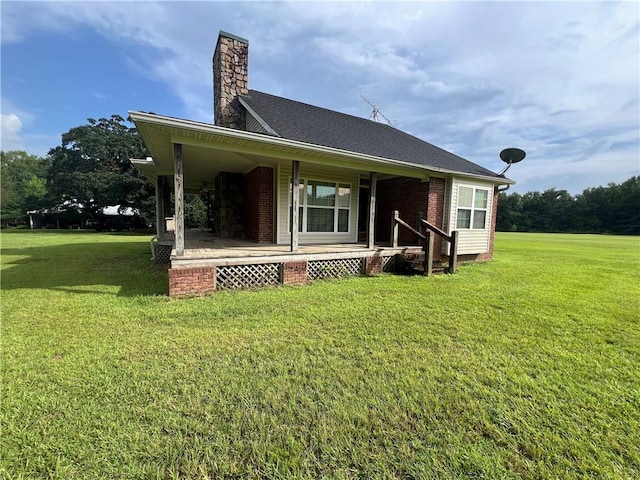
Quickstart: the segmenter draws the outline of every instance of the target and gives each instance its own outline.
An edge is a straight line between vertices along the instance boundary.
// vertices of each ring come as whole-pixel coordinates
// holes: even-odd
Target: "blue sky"
[[[41,155],[60,143],[61,134],[92,119],[139,110],[208,122],[212,122],[212,87],[211,58],[219,30],[226,30],[250,41],[249,88],[368,118],[372,108],[360,97],[365,96],[401,129],[495,171],[503,169],[497,154],[506,146],[526,149],[528,158],[508,171],[518,193],[556,188],[579,194],[584,188],[620,181],[640,173],[640,7],[637,2],[240,2],[1,2],[1,102],[3,150],[22,149]]]

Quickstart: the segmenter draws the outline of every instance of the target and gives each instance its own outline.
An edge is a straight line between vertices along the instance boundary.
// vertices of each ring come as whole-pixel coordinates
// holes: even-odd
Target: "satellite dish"
[[[526,154],[522,149],[516,148],[509,148],[502,150],[500,154],[500,158],[506,163],[510,164],[517,163],[521,161],[525,158]]]
[[[524,150],[517,148],[506,148],[500,152],[500,157],[503,162],[507,163],[507,167],[498,175],[502,175],[509,169],[512,164],[517,163],[521,161],[525,158],[526,154]]]

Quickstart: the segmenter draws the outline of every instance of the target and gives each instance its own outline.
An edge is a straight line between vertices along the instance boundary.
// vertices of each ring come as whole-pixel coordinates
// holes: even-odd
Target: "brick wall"
[[[429,183],[419,179],[404,177],[380,180],[377,185],[376,220],[376,241],[382,243],[390,243],[392,212],[397,209],[401,218],[413,227],[417,227],[418,212],[426,213],[429,189]],[[399,234],[399,245],[419,245],[421,240],[414,234],[405,228],[400,227]]]
[[[375,256],[365,257],[365,275],[370,276],[379,274],[383,272],[383,257]]]
[[[174,296],[179,297],[192,295],[197,296],[208,294],[216,290],[216,266],[208,267],[186,268],[174,268],[168,270],[169,280],[169,296]]]
[[[431,177],[429,182],[426,220],[433,225],[439,228],[443,229],[444,225],[444,212],[445,200],[446,180],[443,178],[435,178]],[[442,260],[442,238],[435,234],[434,243],[434,260]]]
[[[284,262],[281,266],[281,280],[282,284],[307,284],[308,261],[292,261],[290,262]]]
[[[439,228],[444,228],[444,213],[446,186],[446,179],[432,177],[428,183],[416,178],[400,177],[378,182],[377,212],[376,219],[376,241],[383,243],[390,242],[391,223],[392,211],[398,210],[401,218],[414,227],[417,227],[418,212],[422,212],[423,217],[432,224]],[[399,245],[419,245],[421,240],[404,227],[399,228]],[[436,235],[434,242],[434,259],[438,260],[442,259],[442,239]]]
[[[270,243],[274,242],[274,169],[267,167],[258,167],[253,170],[244,176],[244,192],[245,196],[244,203],[245,208],[244,215],[244,226],[245,238],[252,241],[260,243]]]

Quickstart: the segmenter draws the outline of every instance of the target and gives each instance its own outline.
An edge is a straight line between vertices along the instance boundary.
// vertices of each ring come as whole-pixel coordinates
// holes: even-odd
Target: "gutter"
[[[282,147],[300,149],[316,153],[323,153],[336,155],[356,160],[363,160],[391,166],[400,166],[423,171],[440,173],[446,175],[458,176],[481,179],[500,185],[508,185],[515,184],[515,181],[505,178],[501,179],[496,177],[467,173],[436,167],[429,167],[367,154],[360,154],[332,147],[320,146],[303,142],[251,132],[226,128],[194,121],[135,111],[128,111],[129,115],[133,121],[147,122],[172,128],[181,128],[188,129],[202,133],[213,134],[230,138]]]

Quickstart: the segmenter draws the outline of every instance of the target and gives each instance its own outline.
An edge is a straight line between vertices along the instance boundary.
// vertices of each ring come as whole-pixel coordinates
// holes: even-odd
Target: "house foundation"
[[[384,257],[376,256],[365,257],[364,266],[364,274],[367,276],[374,276],[379,274],[383,272],[385,260]]]
[[[364,275],[372,276],[385,272],[395,272],[397,255],[418,254],[423,249],[419,246],[392,248],[388,247],[376,247],[370,250],[364,244],[319,246],[302,246],[298,253],[292,254],[287,251],[287,246],[257,244],[245,241],[216,239],[210,243],[218,248],[188,248],[184,256],[180,257],[172,255],[169,276],[169,295],[173,297],[202,296],[221,290],[258,288],[266,286],[289,285],[303,285],[316,280]],[[205,243],[195,244],[194,235],[208,239],[206,232],[191,231],[188,236],[189,246],[202,247]]]
[[[172,268],[168,270],[169,280],[169,296],[175,297],[194,296],[201,296],[216,291],[216,266],[208,266],[206,267],[180,268]]]
[[[283,262],[281,265],[281,280],[282,284],[302,285],[307,283],[308,279],[308,262],[304,260],[298,261]]]

